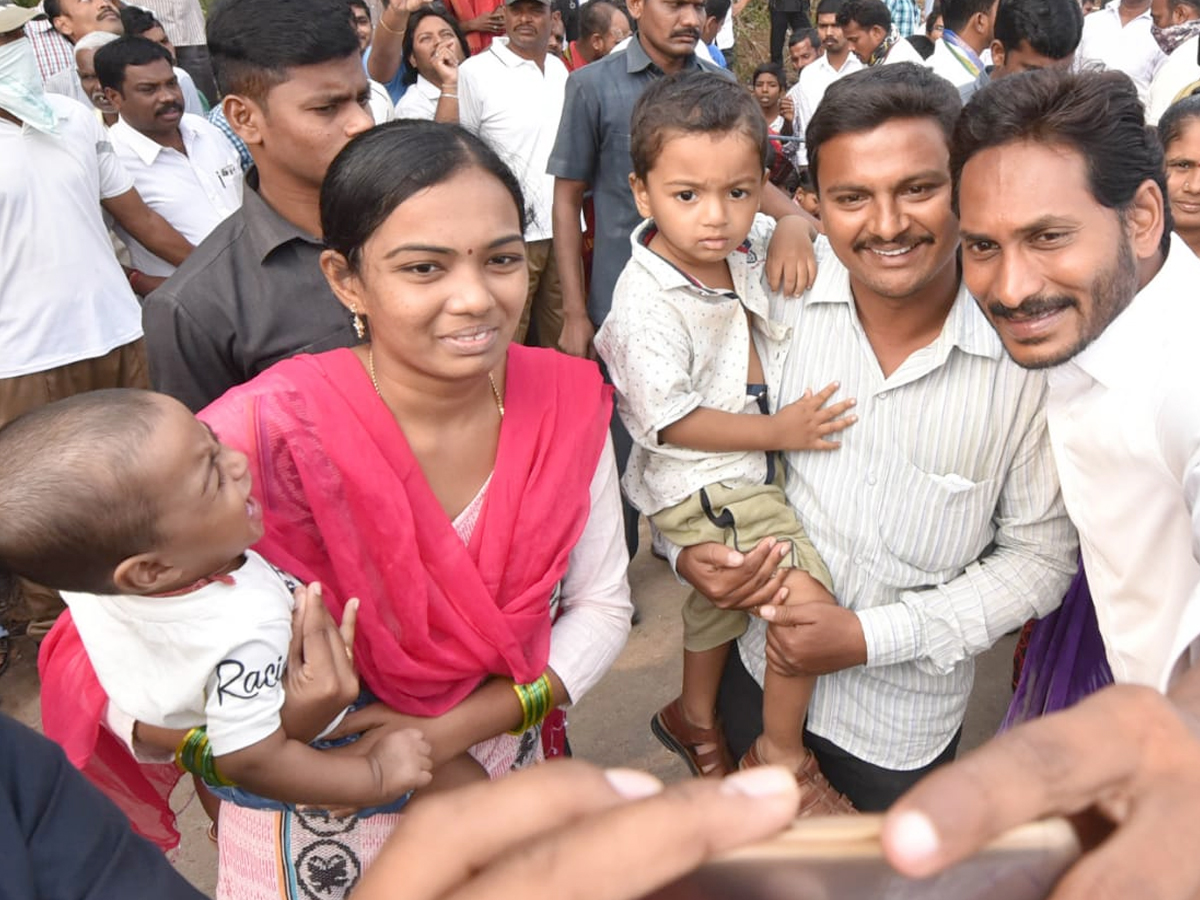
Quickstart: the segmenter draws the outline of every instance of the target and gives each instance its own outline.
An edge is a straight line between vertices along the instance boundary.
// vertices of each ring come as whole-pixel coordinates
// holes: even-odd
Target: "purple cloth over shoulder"
[[[1081,565],[1059,608],[1036,623],[1030,639],[1024,664],[1016,690],[1000,731],[1004,731],[1020,723],[1070,706],[1113,681],[1085,573]]]

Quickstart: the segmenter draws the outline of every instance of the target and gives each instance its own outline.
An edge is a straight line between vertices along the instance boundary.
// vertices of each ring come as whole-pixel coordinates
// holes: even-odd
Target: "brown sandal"
[[[794,775],[802,791],[800,803],[796,817],[857,814],[857,811],[849,799],[834,788],[821,772],[815,755],[807,749],[804,762],[795,770]],[[757,739],[738,763],[739,769],[746,769],[767,764],[758,751]]]
[[[683,712],[681,698],[677,698],[653,716],[650,725],[652,733],[666,748],[680,757],[694,776],[717,778],[723,777],[733,771],[733,765],[719,719],[712,728],[699,728],[689,723]]]

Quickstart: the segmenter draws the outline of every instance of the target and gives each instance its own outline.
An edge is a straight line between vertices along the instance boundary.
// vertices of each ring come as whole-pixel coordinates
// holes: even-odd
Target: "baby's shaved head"
[[[0,580],[16,575],[58,590],[112,593],[114,569],[122,560],[154,548],[157,503],[147,494],[141,474],[151,454],[151,438],[169,400],[149,391],[121,389],[89,392],[36,409],[0,428]],[[12,589],[13,585],[0,585],[0,595]]]

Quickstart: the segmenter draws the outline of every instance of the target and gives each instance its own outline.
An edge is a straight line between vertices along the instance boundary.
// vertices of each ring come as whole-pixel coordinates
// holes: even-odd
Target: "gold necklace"
[[[378,396],[383,399],[379,384],[377,378],[373,354],[373,347],[368,344],[368,369],[372,384]],[[491,373],[488,373],[488,379],[493,395],[496,407],[502,419],[505,414],[505,407],[499,391]]]

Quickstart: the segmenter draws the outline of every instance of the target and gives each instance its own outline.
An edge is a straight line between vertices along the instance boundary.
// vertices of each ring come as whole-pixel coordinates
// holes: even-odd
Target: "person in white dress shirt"
[[[962,214],[964,277],[1013,359],[1022,366],[1048,372],[1047,421],[1067,509],[1077,527],[1099,628],[1114,681],[1168,693],[1200,687],[1200,480],[1200,357],[1198,353],[1200,261],[1173,230],[1160,142],[1146,126],[1133,83],[1118,73],[1071,73],[1049,70],[989,85],[966,110],[957,130],[952,162]],[[1162,841],[1191,841],[1166,829],[1154,829]],[[1094,752],[1108,752],[1108,741],[1100,739]]]
[[[927,62],[933,71],[956,85],[965,101],[974,92],[974,87],[987,72],[983,57],[994,39],[994,24],[998,0],[942,0],[943,34],[934,42],[934,52]]]
[[[751,719],[764,666],[819,675],[804,739],[829,781],[861,810],[883,810],[921,777],[954,756],[977,656],[1008,631],[1056,607],[1075,569],[1076,539],[1062,503],[1044,419],[1045,376],[1014,364],[958,276],[959,225],[951,206],[950,139],[961,107],[957,90],[923,65],[893,65],[859,71],[832,84],[808,128],[809,156],[826,237],[817,240],[818,278],[804,298],[771,311],[794,330],[775,402],[782,405],[836,379],[842,397],[856,397],[858,421],[832,454],[787,453],[786,495],[831,573],[838,606],[810,605],[798,619],[790,608],[760,605],[775,598],[780,576],[767,578],[781,548],[764,543],[741,555],[713,543],[687,548],[676,559],[679,573],[718,606],[760,609],[727,667],[720,710],[734,754],[757,732]]]
[[[843,0],[822,0],[817,8],[816,27],[824,52],[801,70],[798,82],[790,89],[788,96],[792,99],[795,112],[795,132],[802,136],[828,86],[838,79],[862,68],[863,64],[857,55],[852,52],[841,28],[837,23],[837,17],[843,5]],[[796,154],[802,164],[806,162],[806,155],[802,143]]]
[[[1151,14],[1155,26],[1152,33],[1167,58],[1155,75],[1150,87],[1147,103],[1147,123],[1155,125],[1169,106],[1192,89],[1200,79],[1200,0],[1151,0]]]
[[[186,113],[168,51],[159,44],[142,37],[123,37],[101,48],[94,57],[97,75],[106,97],[121,116],[109,131],[114,148],[146,203],[196,246],[222,221],[242,205],[242,172],[236,151],[216,127],[202,117]],[[118,233],[129,249],[134,268],[146,276],[143,290],[151,289],[175,271],[175,266],[153,254],[118,226]]]
[[[883,0],[846,0],[836,19],[853,53],[868,67],[905,62],[924,64],[924,60],[912,44],[903,38],[894,25],[891,13]]]
[[[530,279],[527,300],[514,340],[523,343],[532,327],[539,346],[557,347],[562,328],[562,289],[553,247],[553,214],[554,178],[547,173],[547,164],[556,139],[562,114],[568,70],[560,58],[548,52],[551,22],[550,0],[506,0],[504,7],[506,37],[494,39],[490,46],[461,64],[458,82],[459,124],[483,138],[511,168],[521,184],[527,210],[526,251]]]
[[[408,88],[395,106],[396,117],[453,122],[457,120],[458,104],[458,67],[469,54],[467,40],[453,16],[443,9],[426,5],[410,15],[403,42],[402,55],[405,67],[402,79]]]
[[[1150,0],[1112,0],[1092,14],[1085,16],[1082,38],[1076,54],[1077,67],[1095,67],[1121,70],[1134,81],[1143,102],[1147,100],[1151,81],[1166,58],[1152,34],[1153,21],[1150,12]]]

